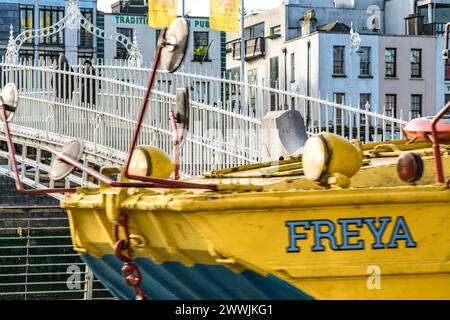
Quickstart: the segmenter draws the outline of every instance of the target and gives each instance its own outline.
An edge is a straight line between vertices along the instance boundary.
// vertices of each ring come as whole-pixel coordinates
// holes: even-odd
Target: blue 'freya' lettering
[[[391,238],[388,248],[397,248],[398,246],[397,241],[400,240],[406,240],[406,247],[409,248],[413,247],[417,247],[417,245],[412,238],[412,237],[407,226],[406,222],[403,217],[399,217],[396,222]]]
[[[340,247],[341,250],[359,250],[364,248],[364,242],[363,240],[359,240],[356,244],[350,244],[349,242],[349,238],[355,237],[359,237],[359,233],[360,234],[358,230],[348,230],[349,225],[355,225],[359,228],[363,227],[362,226],[362,219],[339,219],[338,222],[342,227],[342,244]]]
[[[386,247],[385,246],[382,242],[382,238],[387,226],[391,221],[391,217],[382,217],[384,218],[379,218],[380,224],[379,228],[375,228],[375,218],[371,218],[363,219],[364,223],[368,225],[372,234],[374,237],[375,241],[372,245],[373,250],[374,249],[383,249]]]
[[[325,250],[324,240],[328,240],[325,244],[329,244],[329,248],[336,251],[347,250],[359,250],[364,249],[365,245],[364,239],[358,239],[360,236],[360,229],[367,225],[373,237],[372,249],[383,249],[387,246],[383,242],[383,238],[388,226],[392,220],[390,217],[381,217],[377,219],[375,218],[338,219],[338,225],[340,225],[341,237],[342,243],[338,246],[336,238],[336,226],[334,222],[330,220],[316,220],[290,221],[286,222],[289,232],[289,246],[287,249],[288,253],[296,253],[301,252],[301,248],[299,244],[299,240],[305,240],[309,237],[307,231],[311,230],[313,235],[314,244],[311,248],[313,252]],[[404,217],[398,217],[393,228],[387,248],[398,248],[398,241],[405,241],[405,248],[411,248],[417,247],[417,243],[413,239]],[[304,231],[297,230],[302,227]]]
[[[289,233],[290,245],[288,249],[288,252],[292,253],[301,251],[299,246],[297,244],[297,240],[307,239],[307,234],[303,233],[297,233],[296,230],[297,227],[304,227],[305,231],[310,229],[310,225],[309,221],[292,221],[290,222],[286,222],[286,225],[289,229]]]
[[[337,245],[336,244],[336,240],[334,236],[335,230],[335,226],[333,222],[329,220],[318,220],[316,221],[311,221],[311,223],[314,227],[314,235],[315,243],[313,247],[312,248],[313,251],[325,251],[325,249],[323,245],[322,244],[322,239],[329,239],[330,245],[333,250],[337,250],[339,249]],[[322,232],[322,226],[328,227],[328,231],[324,232],[323,230]]]

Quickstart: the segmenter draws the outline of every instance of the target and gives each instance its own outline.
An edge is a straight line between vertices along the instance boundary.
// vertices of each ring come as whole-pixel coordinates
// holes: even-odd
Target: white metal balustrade
[[[183,86],[189,89],[191,103],[189,135],[182,149],[182,173],[186,175],[196,175],[204,171],[260,161],[260,133],[261,119],[266,112],[272,110],[295,109],[301,112],[310,133],[325,131],[342,135],[348,138],[369,141],[391,140],[402,136],[400,128],[404,121],[366,110],[337,104],[331,101],[319,99],[256,84],[246,84],[229,79],[189,73],[189,69],[172,74],[158,72],[157,84],[151,99],[149,110],[145,118],[140,143],[154,145],[172,154],[172,135],[168,115],[169,108],[174,106],[176,89]],[[146,68],[132,68],[119,62],[114,65],[96,65],[96,75],[86,74],[80,66],[73,66],[71,71],[58,70],[57,65],[42,61],[37,65],[24,61],[19,64],[0,63],[2,85],[8,82],[16,83],[20,92],[20,108],[13,124],[17,126],[64,139],[75,138],[83,140],[94,147],[93,152],[102,149],[119,163],[124,161],[135,126],[150,70]]]

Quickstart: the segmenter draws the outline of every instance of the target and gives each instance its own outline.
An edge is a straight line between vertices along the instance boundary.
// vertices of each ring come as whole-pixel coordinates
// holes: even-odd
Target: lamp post
[[[245,1],[241,0],[241,71],[241,81],[245,83],[245,52],[246,54],[245,45]]]
[[[245,9],[245,1],[241,0],[241,66],[240,70],[241,78],[241,83],[245,84],[245,58],[246,54],[245,41],[245,14],[246,16]],[[245,85],[241,85],[241,109],[245,111]]]
[[[351,23],[350,36],[350,96],[352,99],[353,95],[353,54],[355,53],[359,53],[360,51],[361,42],[361,38],[359,33],[353,29],[353,22]]]
[[[350,100],[352,103],[353,95],[353,55],[354,53],[358,53],[360,52],[361,40],[360,34],[356,31],[354,30],[353,26],[353,22],[351,23],[350,36]],[[349,131],[349,135],[350,137],[354,134]],[[353,119],[350,118],[349,121],[353,122]],[[352,126],[348,126],[350,131],[350,127],[354,127]]]

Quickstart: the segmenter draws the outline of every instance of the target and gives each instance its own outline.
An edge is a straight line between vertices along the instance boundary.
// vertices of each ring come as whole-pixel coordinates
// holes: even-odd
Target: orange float
[[[417,141],[430,141],[430,137],[432,130],[431,128],[434,117],[431,116],[419,118],[412,120],[406,124],[403,130],[405,134],[409,139],[413,139]],[[437,123],[437,129],[438,137],[439,141],[450,141],[450,115],[446,115]]]

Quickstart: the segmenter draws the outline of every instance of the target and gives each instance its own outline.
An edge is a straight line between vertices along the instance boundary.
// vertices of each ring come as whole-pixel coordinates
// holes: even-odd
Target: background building
[[[316,1],[312,5],[311,1],[289,0],[280,7],[261,14],[247,16],[245,20],[246,57],[245,70],[246,81],[322,98],[339,103],[364,108],[370,105],[371,110],[406,119],[423,115],[432,115],[444,105],[444,99],[450,99],[450,72],[446,72],[441,57],[444,41],[442,35],[446,12],[450,14],[450,6],[438,14],[439,4],[431,14],[425,1],[368,1]],[[227,35],[227,72],[233,78],[240,78],[240,33],[231,34]],[[350,25],[360,33],[361,45],[358,51],[352,51],[350,36]],[[263,112],[286,107],[290,102],[272,100]],[[425,7],[428,15],[425,19],[418,17]],[[252,104],[252,96],[247,103]],[[338,122],[342,116],[336,115]]]
[[[10,25],[13,25],[14,36],[18,36],[22,32],[31,29],[37,29],[47,27],[55,23],[64,17],[69,1],[65,0],[4,0],[0,2],[0,55],[4,55],[8,41]],[[96,58],[96,38],[84,30],[77,30],[67,28],[59,33],[49,37],[32,39],[23,45],[20,51],[20,57],[31,59],[56,59],[60,53],[65,53],[71,62],[75,63],[77,59]],[[97,21],[97,0],[84,0],[79,3],[81,11],[87,20],[93,22]]]
[[[222,32],[209,29],[209,22],[208,18],[196,17],[189,17],[190,29],[190,34],[187,55],[183,63],[184,68],[191,69],[203,74],[214,75],[219,75],[224,71],[225,49],[225,37]],[[140,49],[146,64],[150,64],[156,51],[157,41],[161,31],[149,27],[147,15],[115,13],[105,13],[101,15],[104,20],[104,28],[110,32],[115,32],[123,34],[131,39],[136,34]],[[127,51],[121,44],[111,40],[104,40],[104,46],[99,48],[99,55],[103,57],[107,61],[111,59],[127,59]]]

